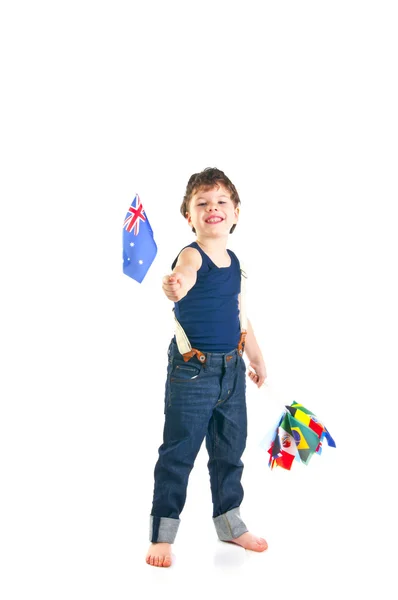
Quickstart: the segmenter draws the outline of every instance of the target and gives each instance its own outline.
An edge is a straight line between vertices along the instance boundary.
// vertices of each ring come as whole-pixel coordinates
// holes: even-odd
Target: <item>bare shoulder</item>
[[[185,247],[181,252],[178,257],[177,261],[176,266],[192,267],[196,272],[200,269],[202,262],[202,258],[200,253],[197,249],[190,247]]]

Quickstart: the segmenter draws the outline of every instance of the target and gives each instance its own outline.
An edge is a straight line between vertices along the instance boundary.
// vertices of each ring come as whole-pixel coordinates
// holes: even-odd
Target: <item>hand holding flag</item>
[[[123,227],[123,272],[140,283],[142,282],[157,253],[157,247],[153,237],[153,233],[138,194],[136,194],[126,215]]]

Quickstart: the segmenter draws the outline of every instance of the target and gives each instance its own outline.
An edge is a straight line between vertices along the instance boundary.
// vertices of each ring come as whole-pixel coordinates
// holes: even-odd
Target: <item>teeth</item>
[[[208,219],[207,222],[212,223],[218,222],[222,220],[223,219],[218,218],[214,218],[212,219]]]

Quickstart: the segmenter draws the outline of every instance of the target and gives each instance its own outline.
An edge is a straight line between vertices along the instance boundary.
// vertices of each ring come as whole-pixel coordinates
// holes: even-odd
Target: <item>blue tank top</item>
[[[200,247],[196,241],[187,246],[197,249],[200,253],[202,258],[202,264],[197,273],[197,281],[184,298],[175,304],[175,315],[182,326],[192,346],[204,352],[218,352],[227,353],[237,347],[240,337],[240,329],[238,296],[240,292],[241,282],[240,264],[235,254],[231,251],[227,250],[231,260],[231,266],[221,268],[217,267],[210,258]],[[172,265],[172,270],[177,262],[178,255]]]

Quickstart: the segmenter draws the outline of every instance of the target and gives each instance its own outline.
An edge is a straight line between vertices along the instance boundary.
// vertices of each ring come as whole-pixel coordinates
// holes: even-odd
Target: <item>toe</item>
[[[260,537],[257,541],[258,546],[263,550],[267,549],[268,547],[268,545],[265,539],[261,538]]]
[[[165,556],[163,564],[164,567],[170,567],[171,563],[171,557],[167,555],[168,556]]]

